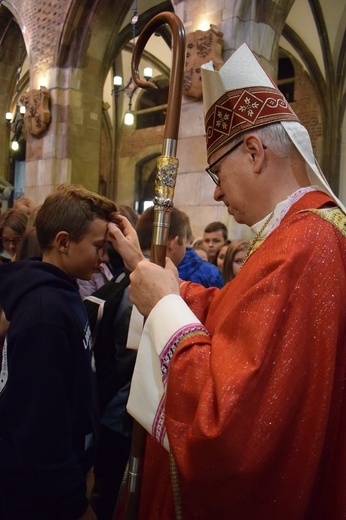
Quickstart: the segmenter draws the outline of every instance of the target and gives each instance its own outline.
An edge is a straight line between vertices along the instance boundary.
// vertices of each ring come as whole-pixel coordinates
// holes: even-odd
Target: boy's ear
[[[167,246],[167,255],[170,259],[172,254],[174,255],[174,254],[176,250],[178,244],[179,246],[179,237],[177,236],[172,239],[168,241]]]
[[[177,236],[172,239],[168,241],[167,245],[167,249],[170,250],[175,250],[176,246],[178,242],[179,238],[178,236]]]
[[[64,231],[59,231],[61,232],[58,232],[55,238],[55,242],[57,246],[58,251],[64,254],[68,253],[69,241],[69,236],[68,232]]]

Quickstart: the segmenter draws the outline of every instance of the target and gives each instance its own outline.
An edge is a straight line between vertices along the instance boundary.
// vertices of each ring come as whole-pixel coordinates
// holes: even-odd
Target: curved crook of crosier
[[[168,99],[164,136],[164,140],[173,140],[176,144],[178,137],[182,97],[183,81],[185,61],[185,49],[186,41],[185,30],[182,22],[174,13],[168,12],[163,12],[155,16],[145,27],[137,39],[132,58],[131,67],[133,79],[138,86],[142,88],[158,88],[153,82],[141,80],[139,76],[139,64],[145,45],[151,36],[162,24],[168,23],[172,31],[172,46],[173,50]],[[175,155],[175,150],[169,149],[169,155]],[[173,145],[173,148],[177,147]]]

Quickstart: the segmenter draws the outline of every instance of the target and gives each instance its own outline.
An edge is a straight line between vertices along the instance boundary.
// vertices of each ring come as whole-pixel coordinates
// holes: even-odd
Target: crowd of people
[[[196,239],[188,216],[177,208],[172,208],[164,268],[149,261],[155,208],[151,207],[138,216],[130,209],[79,186],[61,185],[38,207],[23,197],[0,216],[0,292],[2,353],[0,387],[0,517],[6,520],[110,520],[124,518],[124,479],[130,451],[133,419],[147,431],[138,517],[142,520],[209,519],[250,520],[340,520],[346,517],[345,419],[346,335],[346,210],[331,190],[315,160],[308,133],[246,45],[241,46],[218,72],[207,64],[202,71],[208,164],[207,172],[215,183],[214,200],[224,203],[230,215],[253,230],[254,241],[233,240],[223,222],[210,222]],[[245,97],[261,110],[254,116],[239,109]],[[220,117],[230,125],[220,131]],[[92,491],[87,488],[87,477],[92,480]]]
[[[227,263],[227,270],[223,268],[224,260],[227,251],[231,251],[237,241],[228,239],[228,230],[224,223],[217,221],[209,223],[205,228],[201,238],[195,239],[188,215],[174,207],[173,210],[170,234],[173,234],[174,245],[169,241],[167,249],[169,257],[172,248],[180,261],[173,260],[177,267],[181,278],[185,280],[197,282],[207,287],[214,287],[222,288],[225,282],[233,278],[237,271],[233,271],[232,261]],[[15,200],[13,208],[6,210],[0,217],[0,237],[1,241],[0,262],[4,263],[16,259],[23,259],[24,255],[33,256],[40,256],[41,252],[35,234],[35,218],[40,206],[35,206],[34,202],[26,197]],[[80,294],[82,298],[88,296],[113,278],[114,270],[106,263],[102,263],[95,272],[90,280],[77,279]],[[133,209],[130,216],[129,208],[119,206],[121,213],[127,217],[135,227],[140,216]],[[152,227],[153,219],[153,206],[141,216],[141,227],[146,218]],[[147,230],[146,248],[150,253],[151,227]],[[180,215],[180,221],[176,231],[174,224],[178,214]],[[238,257],[237,262],[241,268],[241,262]],[[25,249],[21,252],[23,242]],[[245,240],[244,247],[249,244]]]
[[[8,264],[1,282],[1,303],[0,332],[4,359],[15,373],[21,369],[24,342],[36,345],[27,367],[36,381],[26,378],[22,388],[20,384],[13,387],[5,367],[3,374],[3,405],[0,409],[4,438],[14,435],[10,425],[10,409],[27,424],[24,434],[28,438],[16,437],[7,453],[8,466],[14,467],[15,477],[0,488],[3,499],[1,512],[7,518],[18,518],[31,503],[34,518],[72,518],[85,504],[86,492],[81,483],[76,482],[76,490],[69,489],[67,471],[77,474],[77,467],[82,468],[78,478],[84,480],[88,471],[93,483],[89,498],[92,507],[88,507],[85,518],[93,517],[94,511],[99,520],[112,520],[130,451],[132,426],[132,417],[125,411],[137,351],[126,349],[132,306],[127,285],[129,284],[128,274],[121,257],[107,240],[105,249],[102,232],[95,233],[93,226],[81,232],[82,217],[100,224],[118,214],[125,215],[136,229],[141,249],[146,258],[150,257],[154,210],[153,205],[140,216],[127,209],[92,193],[93,208],[88,200],[89,192],[80,187],[62,186],[39,207],[27,198],[20,198],[0,216],[1,263]],[[98,450],[91,463],[84,460],[89,458],[76,447],[81,442],[82,432],[72,434],[64,458],[63,446],[60,463],[66,465],[66,474],[59,477],[61,482],[45,477],[47,500],[38,497],[44,475],[36,476],[41,464],[49,464],[49,459],[40,461],[38,444],[37,465],[33,460],[36,452],[29,451],[35,435],[52,438],[45,446],[53,466],[55,437],[51,428],[60,428],[64,417],[71,415],[71,410],[61,404],[53,422],[47,420],[45,407],[55,405],[58,396],[65,402],[73,397],[74,407],[82,397],[71,394],[71,389],[64,386],[65,360],[59,360],[56,341],[64,343],[71,362],[77,363],[72,351],[78,336],[83,343],[90,345],[90,336],[85,325],[81,324],[80,332],[67,339],[62,329],[71,329],[70,319],[81,319],[76,297],[67,282],[70,277],[83,301],[88,301],[114,290],[115,284],[125,273],[128,282],[122,288],[121,302],[115,318],[114,341],[110,341],[107,355],[91,338],[91,360],[96,370],[95,381],[100,417],[98,428],[91,424],[97,420],[92,417],[92,394],[84,414],[77,414],[65,428],[77,429],[76,420],[90,423],[89,442],[91,448],[97,439]],[[221,244],[231,244],[229,240],[214,244],[214,236],[218,237],[220,225],[225,238],[228,232],[220,221],[208,225],[200,241],[206,255],[203,260],[198,254],[189,217],[174,206],[171,213],[169,236],[166,253],[178,269],[181,279],[194,281],[206,287],[224,287],[224,273],[215,260]],[[45,372],[44,379],[53,371],[52,363],[61,378],[60,392],[50,401],[45,395],[53,389],[37,375],[34,365]],[[22,412],[24,404],[31,411],[30,391],[24,401],[24,386],[32,389],[35,394],[42,388],[45,402],[36,401],[37,413],[28,416]],[[25,475],[35,475],[29,487],[32,491],[29,498],[25,483],[18,478],[21,472]],[[28,305],[33,306],[29,319],[22,320],[19,334],[17,313],[28,314]],[[96,239],[96,254],[88,258],[90,245]],[[47,349],[47,326],[55,338]],[[22,289],[19,293],[9,289],[15,279]],[[74,466],[68,463],[68,447],[75,457]],[[74,224],[66,225],[67,215],[73,217]],[[46,316],[42,317],[42,300],[46,306]],[[57,307],[54,318],[49,310],[50,306]],[[16,460],[16,451],[21,452],[21,461]],[[53,287],[57,289],[56,299],[51,293]],[[66,216],[60,220],[55,217],[65,212]],[[85,206],[79,215],[76,206]],[[51,356],[50,362],[42,361],[47,355]],[[16,504],[17,494],[24,498]],[[50,227],[46,226],[46,220],[51,221]],[[22,263],[18,261],[36,259]],[[62,296],[65,290],[69,296]],[[20,407],[17,400],[23,401]],[[82,262],[83,251],[86,256]]]

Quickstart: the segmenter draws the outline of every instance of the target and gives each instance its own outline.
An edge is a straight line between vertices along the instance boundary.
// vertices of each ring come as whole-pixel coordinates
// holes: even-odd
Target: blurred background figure
[[[209,262],[210,262],[216,265],[216,257],[219,250],[225,243],[228,237],[228,231],[226,225],[218,221],[214,221],[216,222],[212,222],[205,227],[203,235],[203,245],[208,249]]]
[[[35,208],[35,204],[34,203],[30,198],[26,197],[21,197],[14,202],[13,208],[22,211],[28,215],[29,216]]]
[[[10,261],[16,261],[23,260],[29,258],[42,256],[42,251],[37,239],[36,229],[33,226],[31,229],[27,229],[24,234],[21,241],[18,245],[16,252],[12,259],[10,256]],[[4,341],[8,328],[9,324],[4,313],[0,307],[0,354],[2,351]]]
[[[170,258],[177,267],[185,256],[187,244],[189,243],[191,230],[189,228],[188,230],[189,222],[187,215],[183,212],[174,207],[173,206],[171,214],[166,256]],[[154,206],[151,206],[145,210],[139,218],[136,227],[140,245],[144,255],[149,257],[151,248],[153,223],[154,221]]]
[[[0,218],[0,229],[1,249],[9,255],[13,258],[26,230],[28,219],[28,215],[20,210],[12,208],[3,213]]]
[[[225,242],[225,243],[219,250],[217,254],[216,260],[216,264],[221,273],[222,273],[222,271],[225,255],[228,247],[231,243],[231,240],[227,239]]]
[[[119,213],[124,216],[130,221],[133,226],[135,228],[139,218],[139,217],[135,210],[131,207],[127,205],[119,205]]]
[[[76,279],[78,286],[80,295],[82,299],[94,293],[98,289],[104,285],[113,278],[113,274],[111,270],[108,262],[102,262],[98,267],[97,271],[94,272],[91,280]],[[107,253],[108,255],[108,248]]]
[[[192,247],[187,247],[184,257],[178,265],[178,269],[179,277],[183,280],[190,281],[201,284],[205,287],[215,287],[222,288],[224,284],[222,276],[217,267],[208,262],[208,251],[200,240],[199,250]],[[189,244],[193,243],[193,235],[189,218],[185,213],[186,221],[187,243]],[[200,255],[204,254],[204,258]]]
[[[6,263],[11,261],[12,259],[12,257],[8,251],[2,248],[2,244],[1,246],[0,255],[0,264]]]
[[[36,217],[38,212],[41,207],[41,205],[38,205],[34,207],[28,217],[27,228],[28,229],[30,229],[35,226],[36,222]]]
[[[192,246],[192,248],[203,261],[209,262],[209,257],[207,248],[203,245],[203,241],[201,240],[197,240]]]
[[[17,261],[22,260],[29,258],[36,257],[42,257],[42,251],[38,241],[35,227],[30,227],[32,228],[27,229],[24,234],[20,243],[17,249],[16,254],[14,259]]]
[[[238,240],[232,242],[227,248],[223,262],[222,273],[225,283],[231,281],[239,272],[245,260],[251,245],[250,242],[242,240]]]

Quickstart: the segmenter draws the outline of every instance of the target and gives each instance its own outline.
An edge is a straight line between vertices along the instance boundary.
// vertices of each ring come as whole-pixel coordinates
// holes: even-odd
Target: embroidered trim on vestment
[[[286,200],[280,212],[276,217],[274,222],[272,226],[268,227],[266,231],[258,234],[259,236],[255,237],[248,254],[246,260],[256,251],[267,237],[278,227],[285,216],[293,205],[305,195],[310,192],[321,190],[318,186],[306,186],[308,187],[301,188],[289,196]]]
[[[321,190],[318,186],[309,186],[301,188],[288,197],[286,203],[275,220],[272,227],[271,227],[266,235],[267,236],[275,230],[279,225],[284,217],[288,212],[291,207],[305,195],[308,193]]]
[[[333,225],[338,231],[340,231],[343,236],[346,237],[346,216],[339,207],[331,207],[333,208],[316,209],[312,209],[302,210],[297,213],[301,213],[307,211],[311,212],[320,216],[323,220],[327,221]]]
[[[314,209],[312,208],[308,209],[304,209],[294,213],[292,216],[296,215],[300,213],[309,212],[313,213],[319,216],[324,220],[330,223],[346,238],[346,216],[339,207],[331,207],[333,208]],[[257,240],[255,244],[253,244],[250,256],[257,250],[269,234],[268,235]],[[274,228],[270,232],[270,233],[276,228]]]
[[[159,357],[161,364],[161,374],[164,391],[157,408],[152,427],[152,434],[160,444],[163,444],[166,431],[164,422],[165,402],[166,391],[168,376],[169,365],[176,349],[180,342],[195,336],[205,335],[205,336],[209,337],[209,333],[202,324],[190,324],[181,328],[168,340]]]

